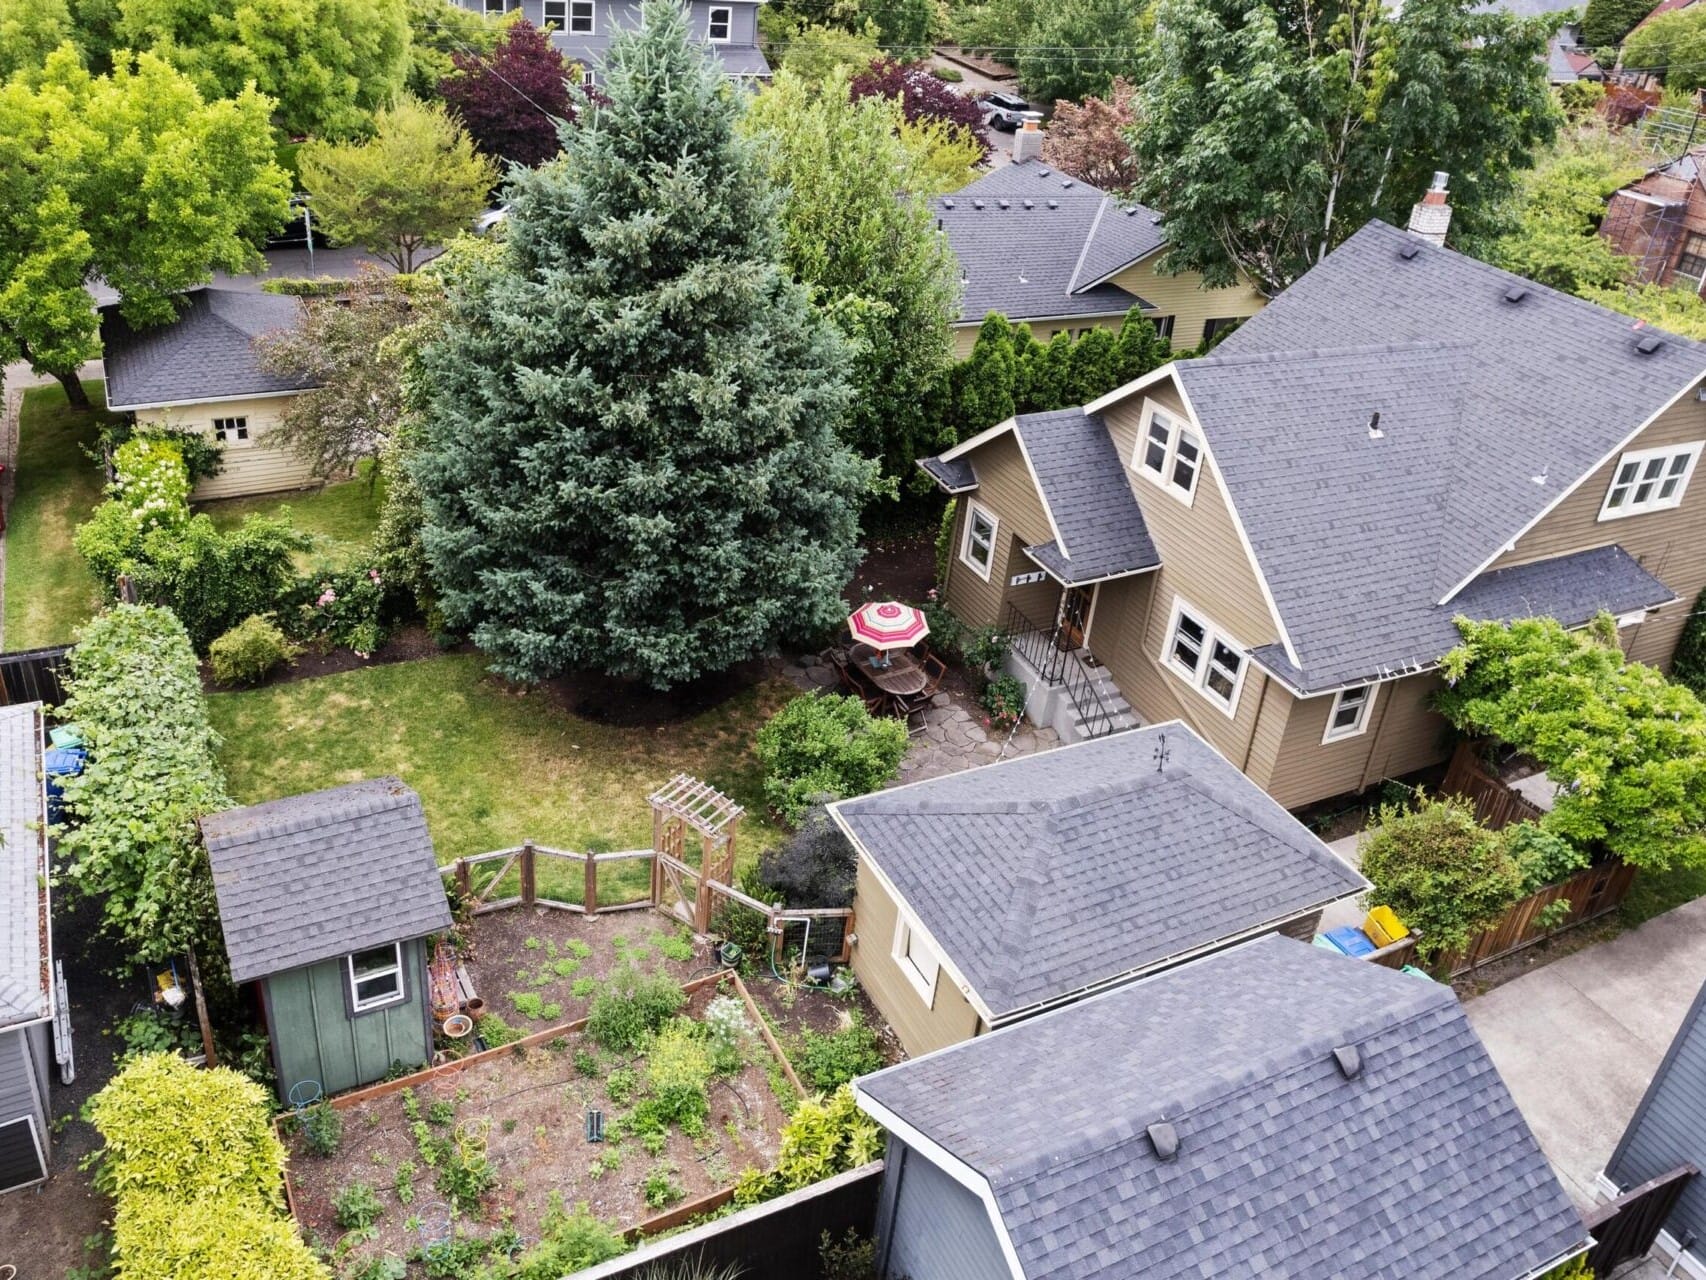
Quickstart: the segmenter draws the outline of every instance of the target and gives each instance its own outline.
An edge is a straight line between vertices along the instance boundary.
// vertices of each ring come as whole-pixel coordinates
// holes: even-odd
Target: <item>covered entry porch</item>
[[[1053,728],[1064,742],[1069,743],[1138,727],[1142,722],[1092,647],[1103,584],[1071,585],[1059,581],[1043,570],[1017,575],[1001,623],[1012,644],[1003,670],[1023,682],[1027,690],[1026,715],[1037,725]]]

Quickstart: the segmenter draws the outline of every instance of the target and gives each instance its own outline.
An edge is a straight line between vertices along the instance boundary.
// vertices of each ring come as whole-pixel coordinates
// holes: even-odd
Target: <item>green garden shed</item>
[[[399,1063],[413,1068],[430,1060],[433,1032],[427,986],[429,939],[453,924],[419,796],[395,777],[384,777],[222,812],[202,820],[233,980],[255,984],[266,1021],[281,1098],[298,1101],[318,1090],[329,1095],[382,1079]]]

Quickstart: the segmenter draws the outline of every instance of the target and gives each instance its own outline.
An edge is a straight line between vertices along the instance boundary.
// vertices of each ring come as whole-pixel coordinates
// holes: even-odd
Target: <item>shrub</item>
[[[305,1242],[290,1219],[250,1201],[229,1202],[217,1196],[189,1198],[177,1193],[158,1191],[127,1196],[119,1201],[113,1221],[112,1258],[116,1275],[128,1280],[330,1280],[330,1274]]]
[[[906,726],[898,720],[870,715],[861,700],[851,695],[805,695],[789,701],[758,731],[756,748],[765,772],[764,790],[769,803],[790,823],[796,822],[810,803],[818,797],[843,798],[865,794],[884,785],[895,775],[907,746]]]
[[[735,1201],[739,1207],[757,1203],[772,1196],[799,1189],[874,1160],[882,1153],[883,1135],[881,1128],[857,1107],[850,1087],[844,1085],[825,1098],[801,1101],[782,1130],[780,1150],[774,1169],[768,1173],[748,1168],[737,1183]]]
[[[254,684],[300,652],[268,616],[253,614],[214,640],[209,647],[209,658],[214,679],[223,684]]]
[[[857,1077],[880,1069],[884,1064],[877,1035],[855,1011],[847,1026],[826,1034],[807,1029],[802,1034],[800,1051],[795,1060],[801,1077],[811,1088],[826,1092],[834,1090]]]
[[[1680,636],[1672,658],[1671,677],[1691,690],[1697,697],[1706,698],[1706,603],[1702,603],[1691,613]]]
[[[712,917],[712,931],[716,936],[739,945],[742,952],[740,965],[744,973],[761,962],[770,947],[767,917],[755,910],[734,901],[720,899]],[[778,895],[763,882],[759,864],[749,863],[736,871],[736,887],[749,896],[761,901],[776,900]]]
[[[1534,823],[1524,822],[1507,827],[1500,833],[1507,852],[1522,876],[1520,895],[1525,896],[1562,881],[1591,863],[1586,853],[1569,842]]]
[[[798,831],[780,848],[764,852],[759,861],[759,880],[771,892],[764,897],[779,897],[783,904],[800,908],[839,907],[851,906],[854,896],[858,856],[850,841],[822,806],[813,806],[801,819]]]
[[[1024,713],[1027,695],[1024,684],[1014,676],[1003,675],[990,682],[984,692],[981,701],[991,727],[1005,731],[1018,724]]]
[[[685,1194],[674,1178],[676,1172],[675,1167],[666,1163],[656,1166],[648,1172],[642,1183],[642,1194],[647,1206],[653,1209],[662,1209],[680,1199]]]
[[[1361,868],[1373,885],[1368,903],[1389,905],[1407,925],[1421,934],[1417,950],[1428,958],[1463,948],[1478,932],[1496,923],[1507,907],[1522,895],[1522,873],[1508,854],[1505,840],[1477,823],[1472,808],[1457,799],[1436,799],[1409,811],[1383,806],[1362,841]]]
[[[475,1215],[480,1211],[482,1198],[497,1182],[497,1175],[490,1165],[484,1129],[458,1127],[448,1139],[438,1140],[435,1184],[440,1192],[455,1210],[465,1215]]]
[[[978,628],[969,633],[963,644],[963,654],[966,665],[978,671],[998,669],[1011,651],[1011,637],[1005,630],[991,625]]]
[[[305,580],[297,608],[295,626],[298,636],[331,646],[348,648],[363,656],[372,655],[383,643],[387,635],[382,622],[384,599],[384,579],[378,568],[358,567],[343,571],[316,574]]]
[[[645,975],[630,965],[617,970],[594,1000],[588,1017],[587,1032],[596,1043],[615,1052],[630,1053],[639,1049],[648,1036],[660,1030],[684,1005],[687,997],[680,984],[665,973]]]
[[[646,1054],[646,1077],[658,1118],[678,1126],[685,1132],[695,1134],[702,1131],[709,1107],[706,1089],[715,1070],[713,1047],[695,1024],[685,1019],[671,1021],[655,1038]]]
[[[957,500],[951,500],[945,504],[939,520],[934,545],[935,561],[935,579],[938,584],[946,583],[953,556],[953,535],[958,506]],[[936,628],[932,619],[931,628],[932,637],[936,637]]]
[[[702,1023],[711,1048],[716,1072],[726,1074],[737,1070],[744,1060],[746,1052],[756,1033],[743,1002],[735,996],[719,995],[712,1000],[706,1010]]]
[[[523,1038],[523,1032],[511,1026],[498,1014],[490,1012],[482,1014],[476,1021],[477,1031],[489,1048],[495,1048],[514,1043]]]
[[[337,1191],[333,1198],[334,1216],[338,1226],[347,1230],[357,1230],[366,1228],[376,1222],[383,1212],[383,1207],[372,1187],[364,1181],[359,1180]]]
[[[827,1230],[822,1233],[820,1239],[820,1259],[823,1280],[877,1280],[875,1240],[863,1236],[854,1228],[849,1227],[842,1241],[837,1242]]]
[[[327,1101],[323,1100],[307,1108],[300,1114],[299,1123],[305,1146],[315,1156],[328,1157],[336,1153],[340,1145],[343,1129],[342,1114]]]
[[[583,1202],[572,1214],[558,1210],[547,1214],[542,1224],[540,1242],[520,1257],[506,1274],[513,1280],[553,1280],[625,1253],[630,1248],[620,1235],[589,1214]]]

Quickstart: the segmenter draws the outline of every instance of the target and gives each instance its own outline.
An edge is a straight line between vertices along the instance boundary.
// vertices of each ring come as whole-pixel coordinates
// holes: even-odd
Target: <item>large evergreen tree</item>
[[[682,8],[672,0],[646,0],[639,29],[612,40],[601,86],[609,97],[563,134],[564,156],[513,178],[505,258],[452,286],[448,334],[424,354],[432,396],[416,468],[426,512],[425,549],[448,623],[470,633],[501,673],[530,681],[585,667],[666,687],[736,663],[785,638],[823,630],[845,609],[838,596],[856,561],[857,514],[874,472],[837,441],[849,399],[845,348],[781,268],[777,196],[733,124],[741,106],[704,52],[690,41]]]

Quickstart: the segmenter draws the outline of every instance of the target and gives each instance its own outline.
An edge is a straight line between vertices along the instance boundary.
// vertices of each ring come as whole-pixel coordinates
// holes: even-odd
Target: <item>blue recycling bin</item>
[[[83,771],[87,760],[87,751],[80,747],[72,748],[51,748],[43,754],[43,772],[45,776],[49,822],[58,824],[64,820],[63,797],[63,779],[78,775]]]

